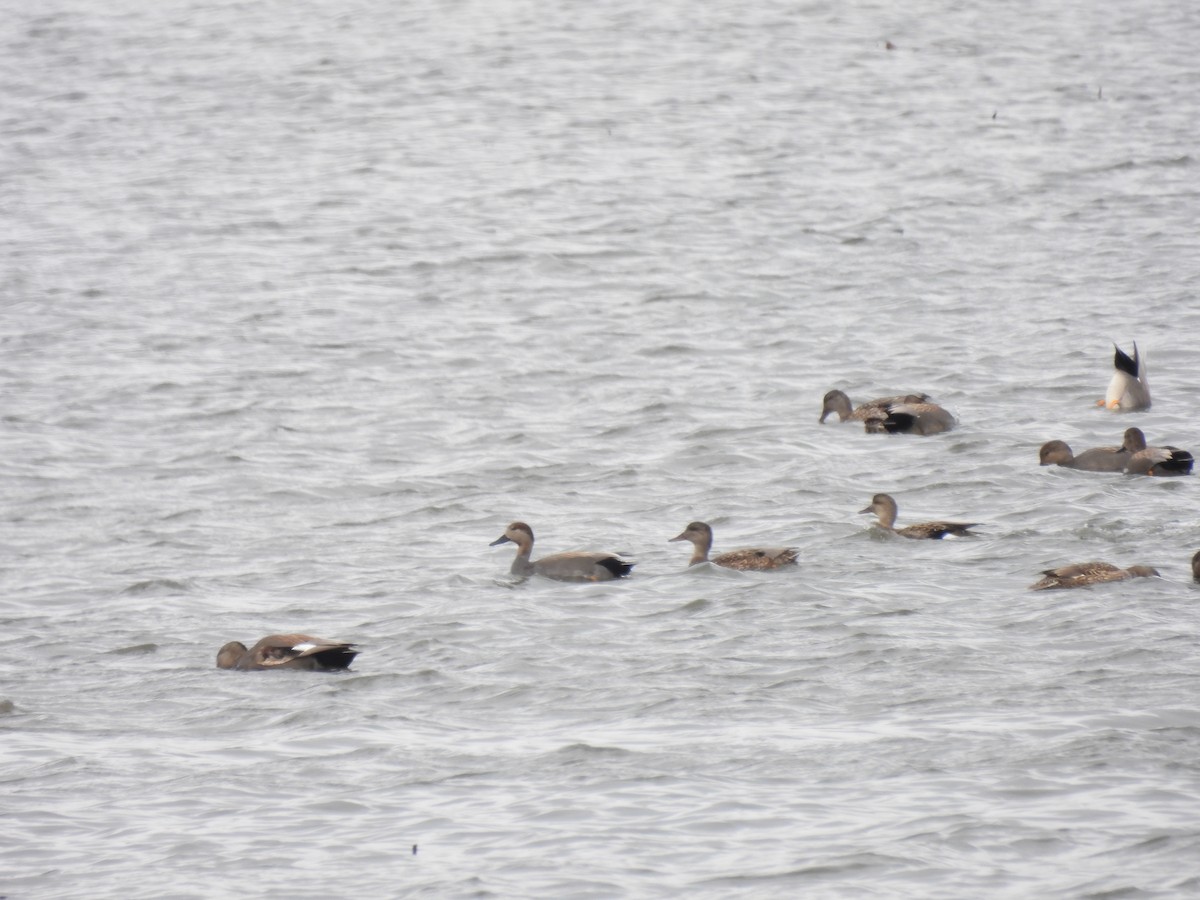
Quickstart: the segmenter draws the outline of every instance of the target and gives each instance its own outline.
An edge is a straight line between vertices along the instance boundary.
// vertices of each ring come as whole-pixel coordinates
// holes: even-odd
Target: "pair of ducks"
[[[524,578],[534,574],[560,581],[605,581],[627,576],[635,564],[610,553],[585,551],[571,551],[543,557],[535,561],[531,560],[534,537],[531,527],[523,522],[513,522],[507,526],[503,534],[489,545],[494,546],[510,542],[517,545],[517,553],[509,572]],[[793,547],[747,548],[728,552],[709,558],[714,533],[707,523],[694,521],[669,542],[690,541],[694,546],[689,566],[709,562],[727,568],[742,570],[767,570],[795,564],[799,550]]]
[[[679,535],[670,541],[691,541],[695,547],[689,566],[707,561],[730,568],[759,570],[776,568],[786,564],[795,564],[798,552],[795,548],[754,548],[732,551],[711,559],[707,556],[713,540],[711,527],[702,522],[693,522]],[[898,513],[898,504],[890,494],[878,493],[860,513],[871,513],[877,516],[876,527],[883,531],[913,539],[940,539],[950,536],[977,536],[969,529],[978,527],[980,523],[963,523],[943,521],[922,522],[898,528],[894,526]]]
[[[1093,472],[1120,472],[1153,476],[1175,476],[1191,474],[1194,460],[1191,453],[1173,446],[1149,447],[1140,428],[1132,427],[1125,431],[1121,447],[1091,448],[1075,456],[1067,443],[1060,440],[1050,440],[1039,449],[1040,465],[1053,465]]]
[[[1137,565],[1123,569],[1102,560],[1043,570],[1042,579],[1030,586],[1030,590],[1043,590],[1081,587],[1138,577],[1161,576],[1154,567]],[[963,536],[975,536],[967,529],[978,526],[959,523],[939,522],[923,523],[899,529],[892,528],[896,513],[895,501],[887,494],[875,495],[871,505],[861,512],[875,512],[879,517],[879,526],[906,537],[940,539],[948,535]],[[1200,550],[1192,558],[1193,579],[1200,583]]]
[[[867,433],[906,433],[922,435],[938,434],[952,429],[957,422],[951,413],[929,400],[924,392],[874,399],[855,407],[843,391],[835,389],[825,393],[819,424],[824,424],[829,415],[836,414],[840,421],[862,421]],[[1136,411],[1150,409],[1151,401],[1145,365],[1135,342],[1132,358],[1114,344],[1114,372],[1103,400],[1097,401],[1097,405],[1116,411]]]

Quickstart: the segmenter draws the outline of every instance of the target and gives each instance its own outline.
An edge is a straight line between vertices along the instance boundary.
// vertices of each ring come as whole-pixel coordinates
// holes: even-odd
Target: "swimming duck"
[[[1200,582],[1200,551],[1197,551],[1192,558],[1191,563],[1194,581]]]
[[[260,670],[285,668],[315,671],[345,670],[358,654],[351,643],[323,639],[301,634],[270,635],[261,639],[249,651],[241,642],[233,641],[226,644],[219,650],[215,664],[221,669]]]
[[[534,540],[532,529],[522,521],[509,524],[502,535],[489,545],[494,546],[508,542],[517,544],[517,553],[510,570],[512,574],[524,577],[533,574],[561,581],[605,581],[627,576],[635,564],[628,562],[611,553],[578,551],[560,553],[547,556],[531,562],[530,558]]]
[[[860,511],[860,513],[874,513],[878,518],[877,527],[904,537],[916,539],[941,539],[947,536],[976,536],[969,528],[977,527],[979,523],[959,523],[939,521],[914,524],[898,529],[894,525],[898,509],[896,501],[890,495],[881,493],[873,497],[870,505]]]
[[[928,400],[928,396],[923,393],[881,398],[865,402],[854,409],[849,398],[842,390],[835,389],[827,392],[823,399],[823,408],[819,421],[821,425],[832,412],[837,414],[841,423],[848,420],[861,421],[877,418],[885,418],[888,406],[899,403],[921,403]]]
[[[1103,406],[1111,410],[1124,412],[1129,411],[1147,410],[1151,408],[1151,398],[1147,380],[1145,362],[1139,356],[1136,342],[1134,342],[1134,353],[1132,358],[1114,344],[1114,373],[1108,387],[1105,399],[1097,402],[1097,406]]]
[[[688,524],[685,530],[668,542],[689,541],[693,544],[693,553],[688,566],[696,565],[707,561],[722,567],[739,570],[768,570],[796,564],[798,549],[788,547],[762,548],[748,548],[729,551],[710,559],[708,555],[713,541],[713,531],[707,523],[695,521]]]
[[[1031,586],[1029,590],[1043,590],[1081,587],[1096,584],[1124,580],[1135,577],[1159,576],[1159,572],[1152,567],[1137,565],[1125,569],[1121,569],[1107,562],[1094,561],[1045,570],[1041,573],[1046,576]]]
[[[1132,451],[1123,471],[1127,474],[1137,474],[1155,476],[1178,476],[1191,474],[1194,461],[1192,453],[1172,446],[1148,447],[1143,432],[1137,428],[1131,428],[1126,431],[1126,444]]]
[[[1073,455],[1069,445],[1059,439],[1046,442],[1039,450],[1040,466],[1054,465],[1086,471],[1101,472],[1122,472],[1135,451],[1144,449],[1145,441],[1140,429],[1131,428],[1126,430],[1121,447],[1092,448],[1084,451],[1077,456]]]

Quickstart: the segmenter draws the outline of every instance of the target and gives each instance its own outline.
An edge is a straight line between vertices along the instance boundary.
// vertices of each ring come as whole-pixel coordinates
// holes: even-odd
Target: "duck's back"
[[[1042,571],[1043,578],[1029,588],[1033,590],[1040,590],[1079,587],[1123,579],[1127,576],[1125,572],[1114,565],[1101,561],[1084,562]]]
[[[627,576],[634,566],[611,553],[578,551],[555,554],[538,559],[533,564],[533,571],[538,575],[560,581],[605,581]]]
[[[1105,447],[1085,450],[1065,466],[1081,470],[1099,472],[1122,472],[1131,457],[1131,452],[1123,447]]]
[[[950,430],[955,427],[956,421],[952,414],[936,404],[925,402],[918,403],[902,403],[892,404],[887,407],[887,416],[881,426],[890,433],[908,433],[922,435],[931,435]]]
[[[710,559],[713,564],[727,568],[748,571],[768,570],[796,564],[798,553],[796,548],[777,547],[779,548],[750,548],[728,551]]]
[[[936,521],[932,522],[918,523],[896,529],[896,533],[904,537],[918,539],[934,539],[939,540],[948,536],[959,537],[976,537],[977,535],[968,529],[977,527],[979,523],[960,523]]]

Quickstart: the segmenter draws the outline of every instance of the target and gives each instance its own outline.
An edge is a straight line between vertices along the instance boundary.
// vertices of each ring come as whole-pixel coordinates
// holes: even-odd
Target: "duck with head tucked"
[[[217,655],[216,664],[219,668],[243,670],[294,669],[314,671],[334,671],[347,669],[358,653],[351,643],[322,639],[303,634],[286,634],[265,636],[248,650],[242,642],[232,641],[222,646]]]
[[[1145,444],[1144,437],[1138,428],[1126,429],[1122,446],[1093,448],[1084,451],[1077,456],[1073,454],[1068,444],[1060,440],[1053,440],[1043,444],[1039,451],[1040,466],[1054,465],[1085,471],[1100,472],[1122,472],[1132,456],[1138,449],[1143,449]]]
[[[835,388],[826,393],[823,399],[823,408],[818,424],[823,424],[829,415],[836,413],[841,421],[867,421],[871,419],[881,419],[886,417],[887,407],[893,404],[908,403],[922,403],[929,399],[926,394],[920,393],[874,399],[866,402],[854,408],[847,394]]]
[[[712,558],[708,557],[714,539],[712,529],[706,522],[695,521],[688,524],[685,530],[668,542],[690,541],[694,547],[689,566],[707,562],[726,568],[746,571],[753,570],[759,571],[775,569],[796,563],[798,552],[797,548],[787,547],[763,548],[746,548],[726,552]]]
[[[895,524],[898,508],[896,501],[889,494],[879,493],[873,497],[870,505],[861,510],[860,513],[873,513],[879,518],[874,527],[908,538],[917,539],[942,539],[948,536],[959,537],[974,537],[978,535],[968,529],[978,527],[979,523],[961,523],[938,521],[913,524],[897,529]]]
[[[1066,589],[1124,580],[1136,577],[1146,577],[1159,576],[1159,572],[1152,567],[1137,565],[1124,569],[1103,561],[1094,561],[1044,570],[1042,579],[1029,587],[1030,590]]]
[[[957,423],[952,414],[930,400],[924,393],[876,399],[853,408],[848,397],[844,392],[835,389],[828,392],[823,399],[823,409],[819,421],[822,425],[830,414],[835,413],[839,416],[839,421],[862,421],[867,433],[899,433],[925,435],[937,434],[952,429]]]
[[[1139,355],[1137,345],[1134,341],[1134,350],[1132,358],[1114,344],[1114,373],[1110,381],[1105,398],[1095,405],[1121,412],[1147,410],[1151,408],[1151,398],[1146,375],[1146,363]]]
[[[623,560],[614,554],[602,552],[574,551],[555,554],[531,561],[534,536],[531,527],[523,522],[513,522],[507,526],[503,534],[489,545],[492,546],[510,542],[517,544],[517,553],[510,569],[512,574],[522,577],[536,574],[554,580],[574,582],[591,582],[612,580],[626,576],[631,572],[634,563]]]
[[[1171,446],[1155,447],[1147,446],[1144,434],[1139,428],[1131,428],[1126,430],[1126,445],[1133,450],[1123,470],[1126,474],[1134,474],[1154,476],[1179,476],[1192,474],[1194,460],[1191,452]]]

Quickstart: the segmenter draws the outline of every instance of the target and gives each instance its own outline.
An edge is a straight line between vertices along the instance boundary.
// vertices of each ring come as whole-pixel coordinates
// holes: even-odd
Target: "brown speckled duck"
[[[707,561],[722,567],[739,570],[769,570],[796,564],[798,549],[789,547],[761,548],[746,548],[726,552],[710,559],[708,555],[713,541],[713,531],[707,523],[695,521],[688,524],[684,531],[669,541],[690,541],[693,546],[693,553],[688,565],[696,565]]]
[[[1135,474],[1155,476],[1178,476],[1191,474],[1194,460],[1191,453],[1172,446],[1148,447],[1143,432],[1137,428],[1131,428],[1126,430],[1126,445],[1133,451],[1126,463],[1124,470],[1127,474]]]
[[[507,526],[503,534],[489,545],[494,546],[508,542],[517,544],[517,553],[510,569],[512,574],[524,577],[535,574],[558,581],[584,582],[605,581],[627,576],[635,564],[628,562],[611,553],[580,551],[557,553],[534,561],[530,560],[534,539],[532,529],[525,522],[513,522]]]
[[[303,634],[287,634],[265,636],[248,650],[241,642],[233,641],[226,644],[219,650],[216,661],[218,668],[244,670],[295,669],[315,671],[346,670],[358,653],[351,643],[322,639]]]
[[[1043,590],[1073,588],[1139,577],[1159,576],[1159,572],[1152,567],[1137,565],[1122,569],[1104,561],[1094,561],[1044,570],[1042,579],[1030,586],[1029,590]]]
[[[1104,399],[1096,402],[1098,406],[1103,406],[1111,410],[1122,412],[1146,410],[1151,409],[1151,398],[1147,380],[1145,362],[1139,355],[1137,345],[1134,341],[1134,353],[1132,358],[1114,344],[1114,371]]]
[[[980,523],[959,523],[940,521],[918,523],[897,529],[894,525],[898,509],[896,501],[889,494],[879,493],[873,497],[870,505],[860,511],[862,513],[873,513],[879,518],[874,527],[908,538],[919,539],[941,539],[947,536],[962,536],[973,537],[977,535],[969,530]]]
[[[840,390],[836,389],[828,391],[823,399],[823,407],[819,423],[824,424],[827,417],[835,412],[841,421],[866,421],[876,419],[883,420],[887,415],[887,408],[893,404],[914,403],[923,403],[929,399],[926,394],[920,393],[881,398],[868,401],[854,408],[847,394]]]

